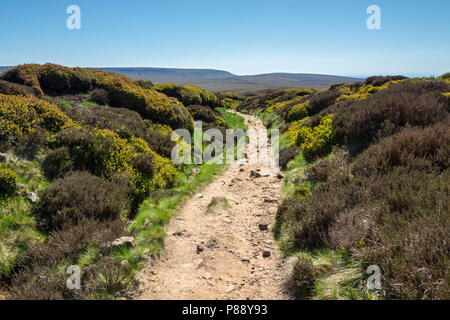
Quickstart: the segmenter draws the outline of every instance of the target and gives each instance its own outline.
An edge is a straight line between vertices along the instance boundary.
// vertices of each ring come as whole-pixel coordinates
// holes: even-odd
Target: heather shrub
[[[339,249],[343,248],[366,265],[376,264],[381,267],[390,298],[417,299],[429,299],[442,297],[447,290],[442,272],[448,252],[448,237],[445,230],[448,219],[448,205],[442,200],[448,197],[449,174],[448,169],[440,175],[438,166],[433,167],[430,160],[427,168],[423,158],[408,157],[408,162],[392,168],[383,174],[359,169],[352,172],[349,167],[341,168],[328,177],[326,181],[318,185],[313,194],[301,199],[294,197],[283,202],[277,213],[278,237],[282,232],[292,234],[291,246],[300,249],[310,249],[327,247]],[[357,161],[354,166],[365,166]],[[360,158],[366,157],[363,153]]]
[[[56,180],[44,190],[41,196],[37,210],[42,219],[43,223],[48,229],[55,230],[63,229],[77,224],[84,219],[93,219],[101,221],[114,220],[119,219],[123,211],[127,209],[126,193],[123,188],[111,182],[105,181],[86,172],[74,172],[61,179]]]
[[[34,95],[34,90],[29,87],[22,85],[2,80],[0,80],[0,94],[11,95],[20,95],[24,96],[29,95]]]
[[[344,110],[336,113],[333,123],[334,130],[337,141],[343,144],[348,143],[359,143],[367,145],[374,140],[394,134],[407,125],[424,127],[440,121],[448,116],[439,94],[435,93],[424,94],[420,95],[406,91],[398,91],[398,85],[393,85],[382,91],[369,97],[363,101],[356,102]],[[405,88],[406,84],[400,87]],[[416,90],[421,90],[418,86]]]
[[[187,108],[192,115],[195,121],[200,121],[214,123],[216,120],[217,116],[220,116],[220,113],[207,106],[195,105],[189,105]]]
[[[17,187],[17,176],[14,171],[8,168],[3,168],[1,164],[0,165],[0,197],[10,195],[14,193],[16,191]]]
[[[91,219],[83,219],[78,224],[67,229],[52,232],[49,236],[47,242],[35,244],[28,249],[19,263],[18,273],[13,278],[9,292],[8,299],[56,300],[89,299],[95,298],[91,283],[87,278],[94,275],[87,265],[82,271],[82,290],[69,290],[66,285],[67,277],[64,273],[65,267],[78,263],[79,256],[85,252],[92,244],[99,246],[122,235],[124,223],[119,220],[101,222]],[[104,265],[101,259],[97,265]],[[97,277],[102,276],[98,272]]]
[[[171,131],[168,135],[166,132],[160,130],[154,126],[151,128],[149,128],[144,138],[150,148],[163,157],[167,158],[171,158],[171,153],[176,144],[175,142],[171,140]]]
[[[438,123],[436,125],[422,129],[414,128],[405,130],[398,134],[383,140],[379,143],[371,146],[355,161],[354,172],[363,175],[368,175],[376,173],[381,174],[386,173],[394,167],[400,166],[413,165],[418,165],[417,170],[426,170],[430,167],[436,168],[442,172],[448,168],[450,164],[450,127],[444,123]],[[416,158],[424,161],[415,161]]]
[[[95,102],[96,103],[100,105],[107,105],[109,102],[108,93],[106,90],[102,89],[96,89],[92,91],[89,96],[89,101]]]
[[[309,101],[309,105],[308,110],[310,115],[313,115],[320,112],[333,104],[340,95],[342,94],[339,89],[332,89],[334,90],[329,90],[316,93],[316,94],[312,95]]]
[[[365,84],[367,85],[371,85],[375,87],[383,86],[385,84],[392,81],[395,81],[407,79],[408,78],[403,76],[397,75],[399,76],[373,76],[366,79]]]
[[[333,150],[333,156],[330,158],[324,158],[319,160],[313,165],[306,170],[306,175],[309,180],[313,182],[326,182],[331,175],[335,174],[339,170],[346,167],[347,163],[345,153],[341,150]]]
[[[76,263],[81,253],[85,252],[89,245],[95,244],[96,246],[100,246],[106,242],[115,240],[123,234],[125,223],[119,219],[101,221],[94,219],[81,219],[78,223],[68,228],[51,232],[46,242],[42,243],[38,243],[28,248],[19,263],[19,267],[42,266],[51,266],[56,264],[65,262]]]
[[[42,164],[42,168],[44,173],[47,178],[51,179],[60,178],[68,172],[72,171],[74,168],[74,164],[70,156],[70,150],[66,147],[62,147],[55,150],[50,151],[44,160]]]
[[[9,300],[74,300],[77,294],[77,290],[72,290],[67,287],[67,276],[63,270],[56,272],[49,268],[41,268],[37,267],[31,268],[26,268],[14,276],[7,298]]]
[[[68,112],[68,113],[71,118],[84,125],[94,127],[100,129],[108,129],[117,133],[121,138],[128,139],[134,136],[144,138],[146,134],[147,127],[143,119],[137,112],[122,108],[115,108],[103,106],[93,106],[86,109],[74,109]]]
[[[300,150],[300,148],[296,146],[291,146],[280,150],[279,157],[279,162],[280,166],[283,171],[287,169],[287,167],[288,163],[292,160],[299,154]]]
[[[104,259],[95,265],[86,266],[83,270],[84,295],[90,298],[97,299],[110,299],[122,296],[129,292],[137,285],[137,281],[133,277],[133,272],[131,268],[128,264],[123,264],[120,260],[108,257]]]
[[[303,297],[309,296],[314,288],[314,284],[318,277],[318,273],[316,270],[311,258],[301,254],[298,254],[292,258],[290,258],[294,260],[291,263],[292,265],[289,276],[286,283],[289,288],[295,292]]]

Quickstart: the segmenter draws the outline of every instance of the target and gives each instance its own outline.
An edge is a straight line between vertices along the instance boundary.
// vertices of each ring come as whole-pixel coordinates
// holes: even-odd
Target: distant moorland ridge
[[[129,77],[134,80],[140,79],[149,80],[156,84],[165,83],[188,84],[195,84],[206,90],[213,90],[220,91],[225,90],[240,90],[244,91],[251,90],[275,89],[284,88],[317,88],[315,89],[327,88],[331,85],[360,81],[361,79],[340,76],[316,74],[296,73],[275,73],[239,76],[226,71],[210,69],[186,69],[164,68],[125,67],[121,68],[103,67],[99,67],[100,70],[122,74]],[[2,73],[13,67],[0,67],[0,73]]]

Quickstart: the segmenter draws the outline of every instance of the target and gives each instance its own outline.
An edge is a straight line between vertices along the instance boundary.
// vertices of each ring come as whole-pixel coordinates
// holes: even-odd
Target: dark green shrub
[[[157,130],[149,129],[145,135],[144,139],[148,144],[151,149],[160,155],[166,158],[171,158],[171,153],[176,144],[175,142],[171,140],[171,135],[164,134]]]
[[[100,105],[107,105],[109,102],[108,92],[106,90],[102,89],[96,89],[92,91],[89,96],[89,101],[95,102],[96,103]]]
[[[17,176],[14,171],[8,168],[3,168],[0,163],[0,197],[2,196],[9,195],[13,194],[16,191],[17,187]]]
[[[279,154],[279,164],[281,168],[284,172],[287,168],[288,163],[292,160],[299,154],[300,150],[300,148],[296,146],[293,146],[282,149]]]
[[[111,182],[105,181],[86,172],[73,172],[64,178],[56,180],[44,190],[41,196],[37,210],[41,217],[45,226],[49,229],[63,229],[76,224],[83,219],[95,219],[101,221],[118,219],[122,213],[127,207],[126,193],[122,187]]]
[[[112,258],[105,258],[97,264],[85,267],[83,270],[83,279],[84,287],[83,289],[85,297],[97,299],[109,299],[123,296],[137,286],[137,281],[133,279],[133,272],[130,266],[121,262],[120,260]]]
[[[47,242],[42,243],[38,243],[28,248],[26,252],[18,263],[19,267],[18,272],[13,278],[9,291],[8,299],[32,300],[92,299],[93,292],[90,291],[91,285],[86,279],[86,270],[82,269],[82,286],[81,290],[68,290],[66,283],[68,277],[64,273],[66,267],[70,265],[77,264],[80,255],[84,253],[90,245],[94,244],[99,247],[106,242],[113,241],[123,234],[125,224],[119,220],[101,222],[91,219],[84,219],[79,222],[79,224],[68,229],[55,231],[50,234]],[[104,264],[100,260],[98,264]]]
[[[152,81],[148,80],[137,80],[133,82],[135,83],[135,84],[144,89],[151,89],[153,86],[154,85]]]
[[[10,82],[3,80],[0,79],[0,94],[13,95],[24,95],[22,96],[30,95],[34,95],[34,90],[29,87],[22,85]]]
[[[334,174],[339,170],[347,166],[346,156],[344,152],[337,149],[333,151],[333,155],[330,159],[324,158],[317,161],[313,166],[309,167],[306,171],[306,175],[308,179],[312,182],[324,182],[328,180],[328,178]]]
[[[66,174],[74,169],[74,165],[72,160],[70,156],[70,150],[66,147],[62,147],[55,150],[49,152],[49,153],[44,160],[42,164],[42,168],[45,175],[47,177],[50,179],[60,178]]]
[[[381,86],[391,81],[402,80],[407,79],[407,77],[401,76],[374,76],[367,78],[365,82],[366,85],[371,85],[376,87]]]
[[[312,96],[309,101],[308,111],[310,115],[313,115],[318,113],[330,106],[334,104],[337,98],[342,94],[339,90],[340,89],[332,89],[334,90],[329,90],[321,92],[319,92],[313,95]]]
[[[308,297],[311,293],[314,288],[315,281],[317,280],[318,274],[311,259],[311,258],[299,254],[294,258],[295,260],[293,263],[290,279],[288,281],[288,286],[292,289],[297,293],[303,296],[303,298]]]
[[[373,95],[362,101],[356,102],[344,110],[336,113],[333,125],[337,141],[343,144],[348,143],[358,143],[366,145],[377,139],[395,134],[407,125],[424,127],[440,121],[448,116],[439,94],[435,93],[431,93],[422,95],[405,91],[398,92],[398,85],[407,90],[403,84],[391,85],[388,89],[386,89]],[[417,90],[421,89],[417,86]]]

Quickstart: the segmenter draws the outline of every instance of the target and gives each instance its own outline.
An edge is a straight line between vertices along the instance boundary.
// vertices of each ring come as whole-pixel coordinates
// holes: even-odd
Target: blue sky
[[[226,70],[238,74],[252,74],[272,72],[300,72],[363,76],[377,74],[437,75],[450,71],[450,1],[444,0],[417,1],[413,0],[307,0],[180,0],[164,1],[142,0],[69,0],[16,0],[0,2],[0,65],[13,65],[32,62],[39,63],[52,62],[69,66],[122,66],[200,68],[210,68]],[[366,26],[367,6],[377,4],[381,9],[382,30],[369,31]],[[66,29],[67,7],[74,4],[81,8],[81,30],[70,30]]]

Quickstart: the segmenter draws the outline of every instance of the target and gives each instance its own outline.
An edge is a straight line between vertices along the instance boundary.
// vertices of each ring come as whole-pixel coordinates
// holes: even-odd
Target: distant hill
[[[105,71],[119,73],[129,77],[134,80],[140,79],[151,80],[154,84],[165,83],[188,84],[194,84],[208,90],[219,91],[242,91],[287,88],[309,88],[324,89],[334,84],[346,83],[358,81],[363,79],[330,75],[314,74],[292,73],[271,73],[267,74],[238,76],[226,71],[210,69],[187,69],[165,68],[152,68],[130,67],[115,68],[111,67],[102,67],[98,69]],[[0,73],[2,73],[12,67],[0,67]]]

